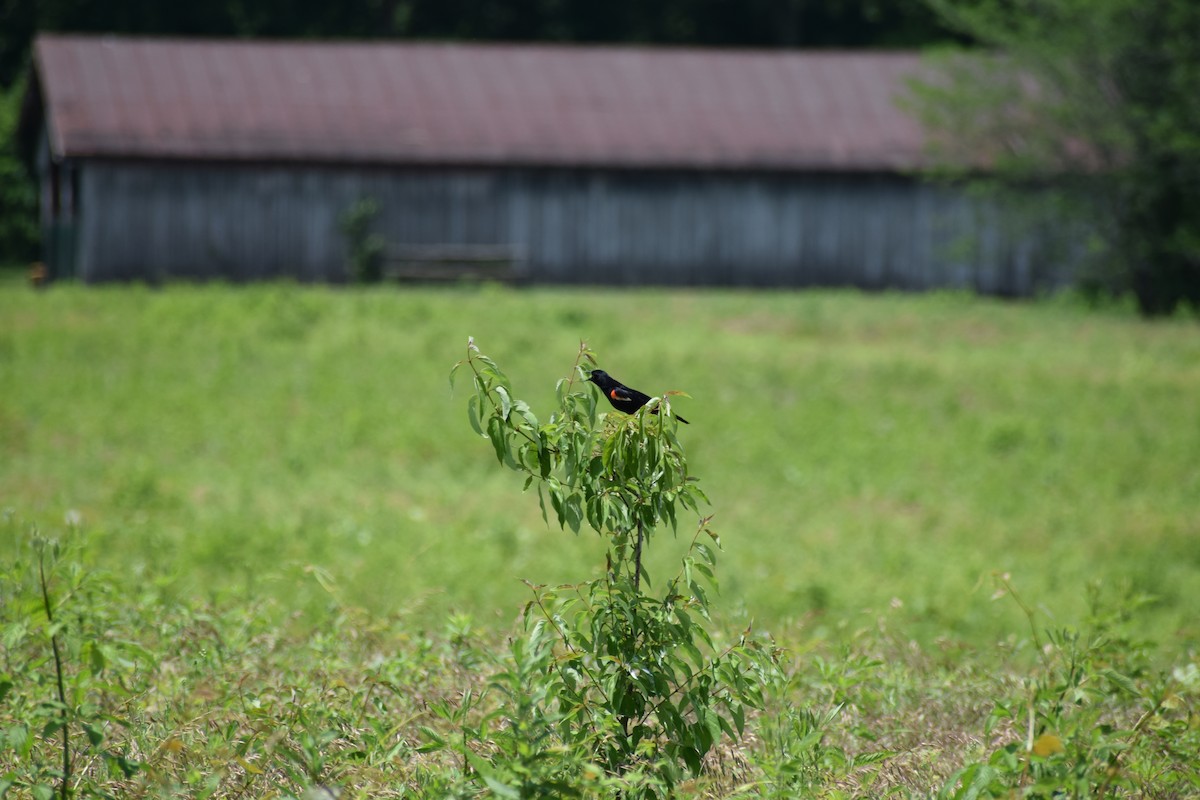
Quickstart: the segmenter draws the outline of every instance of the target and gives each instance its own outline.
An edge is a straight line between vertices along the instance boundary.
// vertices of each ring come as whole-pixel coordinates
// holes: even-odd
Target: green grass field
[[[888,641],[942,660],[950,673],[1009,658],[1030,628],[1016,603],[992,600],[995,574],[1005,574],[1048,625],[1084,622],[1090,585],[1117,603],[1145,595],[1136,623],[1166,664],[1186,662],[1200,645],[1200,329],[1188,319],[1148,323],[1121,309],[1095,311],[1066,300],[1013,304],[968,296],[790,292],[338,288],[289,286],[59,287],[38,294],[11,280],[0,291],[0,559],[21,560],[32,530],[77,543],[88,566],[110,572],[117,593],[106,601],[137,617],[139,597],[217,609],[266,608],[301,638],[347,619],[413,636],[468,624],[486,638],[508,632],[529,592],[519,579],[550,584],[587,579],[602,570],[603,543],[545,526],[536,501],[467,425],[465,391],[452,394],[446,376],[471,337],[509,373],[519,394],[544,415],[584,339],[614,376],[651,393],[675,389],[689,393],[673,406],[693,423],[680,429],[691,468],[710,498],[723,545],[718,625],[733,631],[749,622],[802,652],[884,630]],[[671,570],[686,538],[658,537],[649,563],[654,577]],[[915,707],[924,702],[914,683],[903,689]]]
[[[1006,634],[1015,616],[990,602],[992,572],[1000,571],[1063,621],[1077,618],[1090,580],[1155,596],[1147,622],[1157,634],[1195,643],[1200,628],[1200,336],[1192,322],[1157,323],[1052,305],[1013,305],[961,296],[864,296],[848,293],[352,290],[290,287],[60,288],[40,295],[12,285],[0,293],[0,497],[17,522],[53,532],[73,513],[101,560],[124,576],[168,581],[186,594],[270,595],[307,611],[325,607],[326,593],[309,567],[319,568],[347,602],[439,624],[450,608],[507,626],[526,594],[518,579],[572,581],[597,569],[598,543],[545,527],[537,507],[467,426],[464,395],[452,395],[445,376],[471,336],[504,366],[535,411],[549,412],[555,381],[568,372],[580,339],[586,339],[614,375],[648,391],[688,391],[676,406],[695,423],[683,431],[693,470],[711,498],[725,546],[723,608],[774,628],[796,624],[810,630],[867,624],[880,613],[896,617],[922,642],[945,636],[983,645]],[[667,568],[674,554],[665,537],[656,562]]]

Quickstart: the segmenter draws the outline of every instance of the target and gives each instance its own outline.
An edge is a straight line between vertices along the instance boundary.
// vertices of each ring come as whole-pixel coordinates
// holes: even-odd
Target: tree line
[[[934,11],[918,0],[665,0],[649,3],[639,0],[393,0],[348,0],[338,3],[310,0],[228,0],[224,2],[162,3],[155,0],[0,0],[0,85],[10,86],[27,64],[30,42],[38,30],[227,37],[456,39],[596,43],[637,43],[767,47],[916,47],[953,36]]]

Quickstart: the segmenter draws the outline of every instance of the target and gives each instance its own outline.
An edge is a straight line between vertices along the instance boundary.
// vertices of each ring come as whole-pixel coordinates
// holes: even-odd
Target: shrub
[[[1047,630],[1043,641],[1033,610],[1019,597],[1006,576],[1000,576],[997,596],[1011,596],[1027,616],[1039,659],[1038,669],[1018,682],[1018,694],[998,700],[986,723],[984,739],[1003,742],[985,757],[961,768],[942,789],[939,797],[959,800],[982,797],[1073,798],[1100,798],[1108,796],[1173,797],[1193,794],[1200,786],[1200,768],[1194,754],[1200,751],[1200,734],[1190,713],[1188,696],[1200,688],[1192,673],[1178,670],[1168,673],[1150,666],[1150,644],[1130,632],[1133,611],[1148,600],[1141,597],[1123,597],[1113,604],[1096,585],[1091,588],[1089,621],[1083,630],[1066,627]]]
[[[499,463],[526,476],[525,489],[536,485],[544,515],[548,505],[560,527],[578,532],[585,525],[608,542],[603,578],[551,588],[530,585],[533,597],[524,609],[522,636],[513,642],[507,667],[494,675],[481,722],[461,725],[463,737],[454,742],[438,736],[430,746],[459,749],[468,767],[462,778],[469,784],[481,784],[500,796],[587,796],[610,792],[625,797],[666,797],[684,780],[701,776],[706,758],[720,741],[743,735],[747,710],[762,707],[762,689],[776,666],[772,650],[744,634],[730,646],[717,647],[710,630],[708,591],[716,585],[716,551],[720,543],[705,517],[699,521],[678,574],[653,595],[642,555],[662,526],[676,530],[679,510],[696,512],[706,499],[688,469],[668,395],[653,399],[633,416],[597,415],[596,395],[584,387],[582,363],[594,363],[593,354],[582,344],[570,375],[557,384],[558,409],[543,424],[516,395],[506,375],[470,341],[464,362],[473,377],[467,415],[475,431],[490,441]]]

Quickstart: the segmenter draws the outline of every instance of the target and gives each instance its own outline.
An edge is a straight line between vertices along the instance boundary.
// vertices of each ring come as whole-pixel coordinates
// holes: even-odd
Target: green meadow
[[[959,294],[461,288],[339,288],[294,286],[55,287],[38,293],[10,279],[0,294],[0,561],[28,564],[33,533],[69,544],[84,568],[108,575],[104,608],[128,626],[168,605],[212,609],[212,627],[238,608],[299,643],[321,634],[326,660],[342,640],[353,673],[357,631],[386,629],[403,641],[452,641],[468,629],[490,642],[512,630],[532,583],[556,584],[593,578],[603,570],[603,542],[545,524],[537,502],[467,423],[465,386],[453,392],[446,377],[471,338],[506,370],[518,395],[544,416],[584,340],[612,375],[649,393],[686,391],[672,406],[692,422],[678,432],[721,534],[720,593],[712,601],[718,629],[768,632],[787,649],[831,655],[872,635],[889,643],[872,664],[905,653],[938,662],[938,697],[947,693],[945,674],[1032,659],[1027,615],[1011,597],[993,598],[998,586],[1012,586],[1044,627],[1083,625],[1095,595],[1131,613],[1162,664],[1188,663],[1200,643],[1200,330],[1192,319],[1143,322],[1126,308],[1090,309],[1067,298],[1015,304]],[[695,525],[685,518],[676,537],[660,532],[647,555],[651,580],[672,572]],[[956,674],[983,694],[957,705],[953,723],[982,728],[978,704],[991,690]],[[891,678],[914,710],[928,699],[899,673]],[[173,778],[181,795],[199,796],[185,769]],[[428,647],[405,663],[429,670]],[[248,624],[244,618],[222,634],[233,643]],[[875,738],[894,739],[878,711]]]
[[[465,395],[452,393],[446,376],[471,336],[504,367],[535,412],[547,413],[583,339],[613,375],[649,392],[686,391],[675,407],[694,422],[682,432],[692,468],[708,494],[725,549],[721,606],[731,616],[817,633],[893,616],[921,642],[944,637],[984,645],[1007,634],[1014,614],[990,601],[993,573],[1003,573],[1058,619],[1078,618],[1089,582],[1153,596],[1146,622],[1160,635],[1195,642],[1200,628],[1200,337],[1193,322],[1146,323],[1128,315],[1054,304],[1014,305],[969,297],[794,293],[328,289],[294,287],[59,288],[37,295],[16,284],[0,293],[0,496],[15,525],[56,531],[73,518],[101,562],[131,580],[165,581],[182,593],[221,597],[270,596],[307,613],[322,610],[330,598],[436,625],[452,610],[501,626],[509,624],[528,590],[518,581],[568,582],[597,570],[598,544],[546,526],[534,495],[525,495],[466,424]],[[669,569],[673,546],[662,536],[655,562]]]

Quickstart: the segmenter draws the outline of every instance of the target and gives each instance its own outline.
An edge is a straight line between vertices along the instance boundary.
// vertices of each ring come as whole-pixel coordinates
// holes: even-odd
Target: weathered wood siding
[[[546,283],[782,286],[847,285],[917,289],[952,286],[1017,296],[1066,281],[1067,275],[1031,237],[1007,237],[997,215],[959,192],[895,175],[839,175],[549,170],[409,170],[92,162],[80,165],[78,276],[88,281],[182,277],[249,280],[287,276],[306,281],[345,280],[347,246],[338,221],[356,201],[373,197],[380,207],[373,229],[393,243],[514,244],[524,253],[527,279]]]

